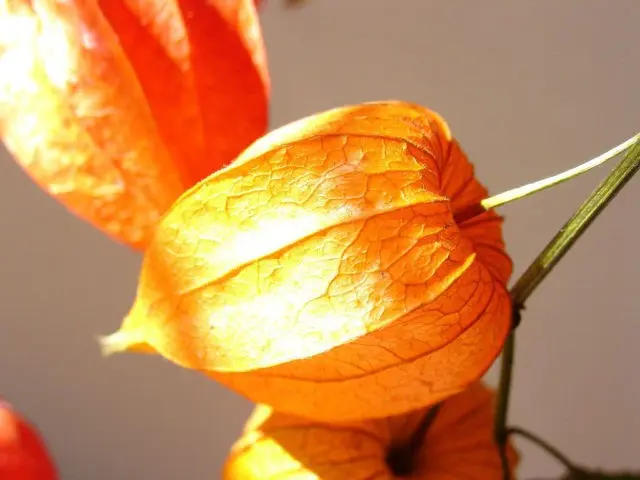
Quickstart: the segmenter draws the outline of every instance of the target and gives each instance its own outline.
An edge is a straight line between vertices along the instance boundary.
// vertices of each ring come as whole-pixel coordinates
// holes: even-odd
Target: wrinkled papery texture
[[[58,479],[53,462],[50,458],[45,445],[35,428],[24,419],[8,404],[0,399],[0,480],[54,480]]]
[[[145,247],[160,218],[182,192],[229,162],[267,129],[269,83],[259,22],[253,0],[66,0],[0,0],[0,134],[15,158],[38,184],[83,218],[119,240],[138,248]]]
[[[271,133],[254,143],[230,166],[214,174],[181,197],[164,218],[145,254],[136,302],[119,331],[103,341],[106,351],[130,350],[157,352],[179,365],[203,371],[255,401],[271,405],[279,411],[332,421],[393,415],[432,404],[458,392],[480,377],[498,355],[510,326],[510,301],[505,287],[512,265],[503,248],[500,217],[491,211],[456,225],[453,215],[488,195],[474,177],[472,168],[440,116],[420,106],[399,102],[382,102],[340,108],[306,118]]]
[[[467,390],[444,401],[415,453],[414,469],[411,474],[401,477],[395,476],[385,461],[391,449],[407,445],[429,409],[422,409],[393,417],[338,424],[325,424],[276,412],[263,405],[257,407],[249,421],[241,438],[233,447],[224,469],[223,480],[347,480],[390,480],[396,478],[411,480],[494,480],[502,478],[501,462],[493,436],[494,392],[477,383]],[[510,443],[507,452],[513,479],[518,461],[518,454]]]

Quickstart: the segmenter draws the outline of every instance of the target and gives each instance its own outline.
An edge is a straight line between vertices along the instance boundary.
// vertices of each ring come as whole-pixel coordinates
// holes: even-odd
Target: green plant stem
[[[570,473],[578,473],[582,471],[574,465],[568,458],[556,448],[538,436],[524,429],[516,427],[511,427],[507,429],[507,436],[512,435],[518,435],[524,437],[541,448],[563,465]]]
[[[506,453],[506,447],[508,438],[508,434],[506,428],[506,420],[509,406],[512,377],[515,348],[515,331],[512,329],[507,338],[502,353],[496,412],[494,420],[494,439],[500,450],[500,454],[503,476],[503,480],[510,480],[510,470]]]
[[[640,141],[636,136],[636,141],[627,152],[623,159],[583,203],[547,245],[517,281],[511,290],[514,325],[517,325],[526,301],[537,287],[598,216],[640,168]],[[511,480],[506,457],[506,444],[508,435],[506,425],[509,404],[515,345],[513,330],[509,335],[503,350],[494,431],[494,435],[502,460],[504,480]]]
[[[592,223],[640,168],[640,140],[636,140],[633,146],[629,149],[621,162],[613,169],[609,175],[592,193],[565,224],[522,275],[511,289],[511,293],[515,309],[523,309],[525,302],[536,288]]]

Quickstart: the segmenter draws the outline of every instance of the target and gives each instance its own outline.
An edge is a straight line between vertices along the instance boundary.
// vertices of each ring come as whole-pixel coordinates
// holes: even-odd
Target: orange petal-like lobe
[[[158,127],[159,132],[176,163],[188,188],[234,159],[243,149],[266,131],[268,118],[268,98],[269,82],[259,21],[253,0],[99,0],[100,7],[116,34],[138,78]]]
[[[180,365],[203,371],[255,401],[269,404],[280,411],[327,420],[389,416],[425,406],[455,394],[480,377],[498,355],[510,325],[510,302],[505,286],[512,268],[502,244],[499,216],[490,212],[456,225],[454,213],[486,197],[486,190],[473,178],[473,169],[438,115],[424,108],[398,101],[339,108],[298,121],[264,137],[247,149],[233,164],[213,175],[182,196],[164,218],[145,256],[136,303],[119,331],[105,341],[109,350],[155,351]]]
[[[54,480],[58,478],[54,465],[47,452],[46,447],[36,430],[6,403],[0,400],[0,480]]]
[[[253,2],[126,1],[118,0],[98,2],[41,0],[0,0],[0,134],[11,152],[34,180],[76,213],[115,238],[138,248],[146,246],[161,216],[185,189],[227,163],[266,129],[268,83],[260,31]],[[231,103],[238,109],[231,113]]]
[[[414,459],[410,474],[400,476],[394,472],[387,459],[391,450],[406,446],[430,409],[423,409],[392,417],[337,424],[328,424],[276,412],[264,405],[259,405],[248,422],[241,438],[234,446],[224,468],[223,480],[265,480],[286,478],[293,480],[389,480],[397,478],[412,480],[490,480],[501,478],[501,462],[492,436],[494,393],[479,384],[473,384],[469,389],[444,401],[427,429],[419,448],[413,452]],[[518,463],[518,454],[510,444],[507,451],[512,476]]]

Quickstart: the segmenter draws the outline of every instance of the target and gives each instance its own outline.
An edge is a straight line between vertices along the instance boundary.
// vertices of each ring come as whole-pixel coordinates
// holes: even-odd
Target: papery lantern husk
[[[493,391],[476,382],[463,392],[444,401],[434,413],[429,408],[408,412],[398,416],[336,424],[328,424],[276,412],[264,405],[257,405],[241,437],[233,447],[222,473],[222,480],[273,480],[285,478],[295,480],[391,480],[396,479],[427,480],[493,480],[503,478],[501,458],[493,435],[495,396]],[[520,457],[512,444],[508,443],[506,450],[508,465],[513,479]],[[393,453],[405,449],[401,456]]]
[[[457,224],[454,216],[487,196],[487,191],[475,178],[472,166],[451,136],[447,125],[436,113],[416,105],[400,102],[380,102],[340,108],[312,116],[276,130],[253,144],[231,165],[206,179],[181,197],[164,218],[145,255],[136,300],[120,331],[104,340],[105,351],[131,350],[157,353],[182,366],[201,371],[257,402],[269,404],[279,411],[331,422],[388,416],[428,406],[457,393],[482,376],[499,353],[510,327],[510,299],[505,287],[512,270],[501,236],[501,217],[489,211]]]
[[[122,243],[141,249],[147,244],[160,218],[182,192],[232,160],[246,147],[267,130],[269,82],[258,17],[252,0],[152,0],[141,2],[130,0],[70,1],[42,0],[0,0],[0,136],[21,166],[43,188],[78,215]]]
[[[54,463],[38,430],[8,404],[0,398],[0,479],[5,480],[57,480],[58,477]]]

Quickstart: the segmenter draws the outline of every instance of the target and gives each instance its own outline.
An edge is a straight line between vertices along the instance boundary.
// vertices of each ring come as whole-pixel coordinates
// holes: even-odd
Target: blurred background
[[[479,178],[494,193],[561,171],[607,150],[640,130],[640,63],[638,59],[640,2],[636,0],[491,1],[359,0],[311,0],[304,7],[285,9],[281,1],[269,0],[262,12],[273,84],[272,127],[338,105],[393,98],[417,102],[442,113],[477,168]],[[114,331],[133,301],[140,258],[71,215],[34,185],[4,151],[0,151],[0,306],[0,393],[32,419],[44,434],[65,480],[217,479],[227,452],[251,409],[250,403],[198,374],[180,369],[159,358],[130,354],[101,359],[96,336]],[[531,298],[519,331],[511,422],[539,433],[579,463],[610,468],[640,468],[640,335],[639,290],[640,178],[635,178]],[[506,242],[519,274],[606,173],[600,170],[567,184],[504,208]],[[554,461],[522,441],[521,479],[557,476],[562,471]]]

